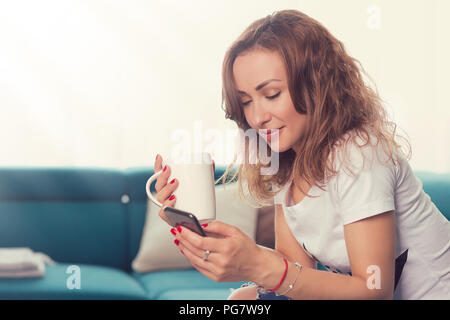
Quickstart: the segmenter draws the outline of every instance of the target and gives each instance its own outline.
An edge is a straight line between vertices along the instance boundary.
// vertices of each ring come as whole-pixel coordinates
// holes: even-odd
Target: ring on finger
[[[206,250],[202,258],[205,262],[207,260],[209,255],[211,252],[208,250]]]

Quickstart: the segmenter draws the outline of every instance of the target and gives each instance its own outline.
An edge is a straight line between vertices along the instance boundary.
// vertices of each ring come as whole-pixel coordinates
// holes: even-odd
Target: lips
[[[273,136],[279,135],[282,131],[282,129],[286,126],[282,126],[282,127],[275,129],[267,129],[267,133],[265,133],[263,132],[262,134],[269,142]]]
[[[282,127],[274,129],[270,129],[266,130],[269,131],[266,133],[271,134],[275,132],[276,132],[276,130],[282,131],[280,130],[285,127],[283,125]]]

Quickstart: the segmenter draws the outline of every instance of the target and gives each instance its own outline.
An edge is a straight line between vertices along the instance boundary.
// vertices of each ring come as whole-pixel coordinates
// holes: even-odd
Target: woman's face
[[[238,89],[243,110],[246,119],[251,128],[255,130],[267,141],[268,145],[272,147],[272,142],[278,138],[279,144],[277,152],[282,152],[293,148],[294,150],[303,133],[306,116],[299,113],[295,110],[288,88],[287,77],[283,61],[278,52],[260,49],[255,49],[238,56],[235,61],[233,67],[234,80]],[[277,135],[276,131],[269,135],[267,129],[280,129]]]

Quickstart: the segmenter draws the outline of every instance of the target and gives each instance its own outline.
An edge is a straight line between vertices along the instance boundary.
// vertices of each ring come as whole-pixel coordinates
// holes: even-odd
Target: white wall
[[[373,0],[271,1],[190,1],[68,0],[42,1],[0,0],[0,166],[96,166],[121,168],[153,165],[156,154],[169,155],[178,142],[170,140],[175,131],[185,129],[193,136],[200,131],[204,140],[198,147],[207,149],[211,144],[204,135],[214,129],[223,137],[236,127],[233,122],[225,119],[221,106],[221,63],[227,47],[253,21],[281,9],[298,9],[318,20],[345,44],[350,54],[360,60],[377,85],[381,95],[389,102],[388,111],[410,139],[413,149],[411,164],[415,170],[450,171],[450,130],[447,126],[450,119],[450,107],[446,95],[449,90],[449,23],[444,16],[450,10],[450,2],[446,0],[390,1]],[[221,153],[212,150],[217,164],[230,160],[230,150],[221,144]]]

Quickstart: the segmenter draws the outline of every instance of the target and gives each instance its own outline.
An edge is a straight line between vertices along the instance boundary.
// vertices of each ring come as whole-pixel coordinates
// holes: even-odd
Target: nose
[[[264,127],[265,123],[271,122],[270,121],[272,116],[268,109],[262,104],[256,105],[255,103],[253,113],[254,126],[257,128],[261,128]]]

